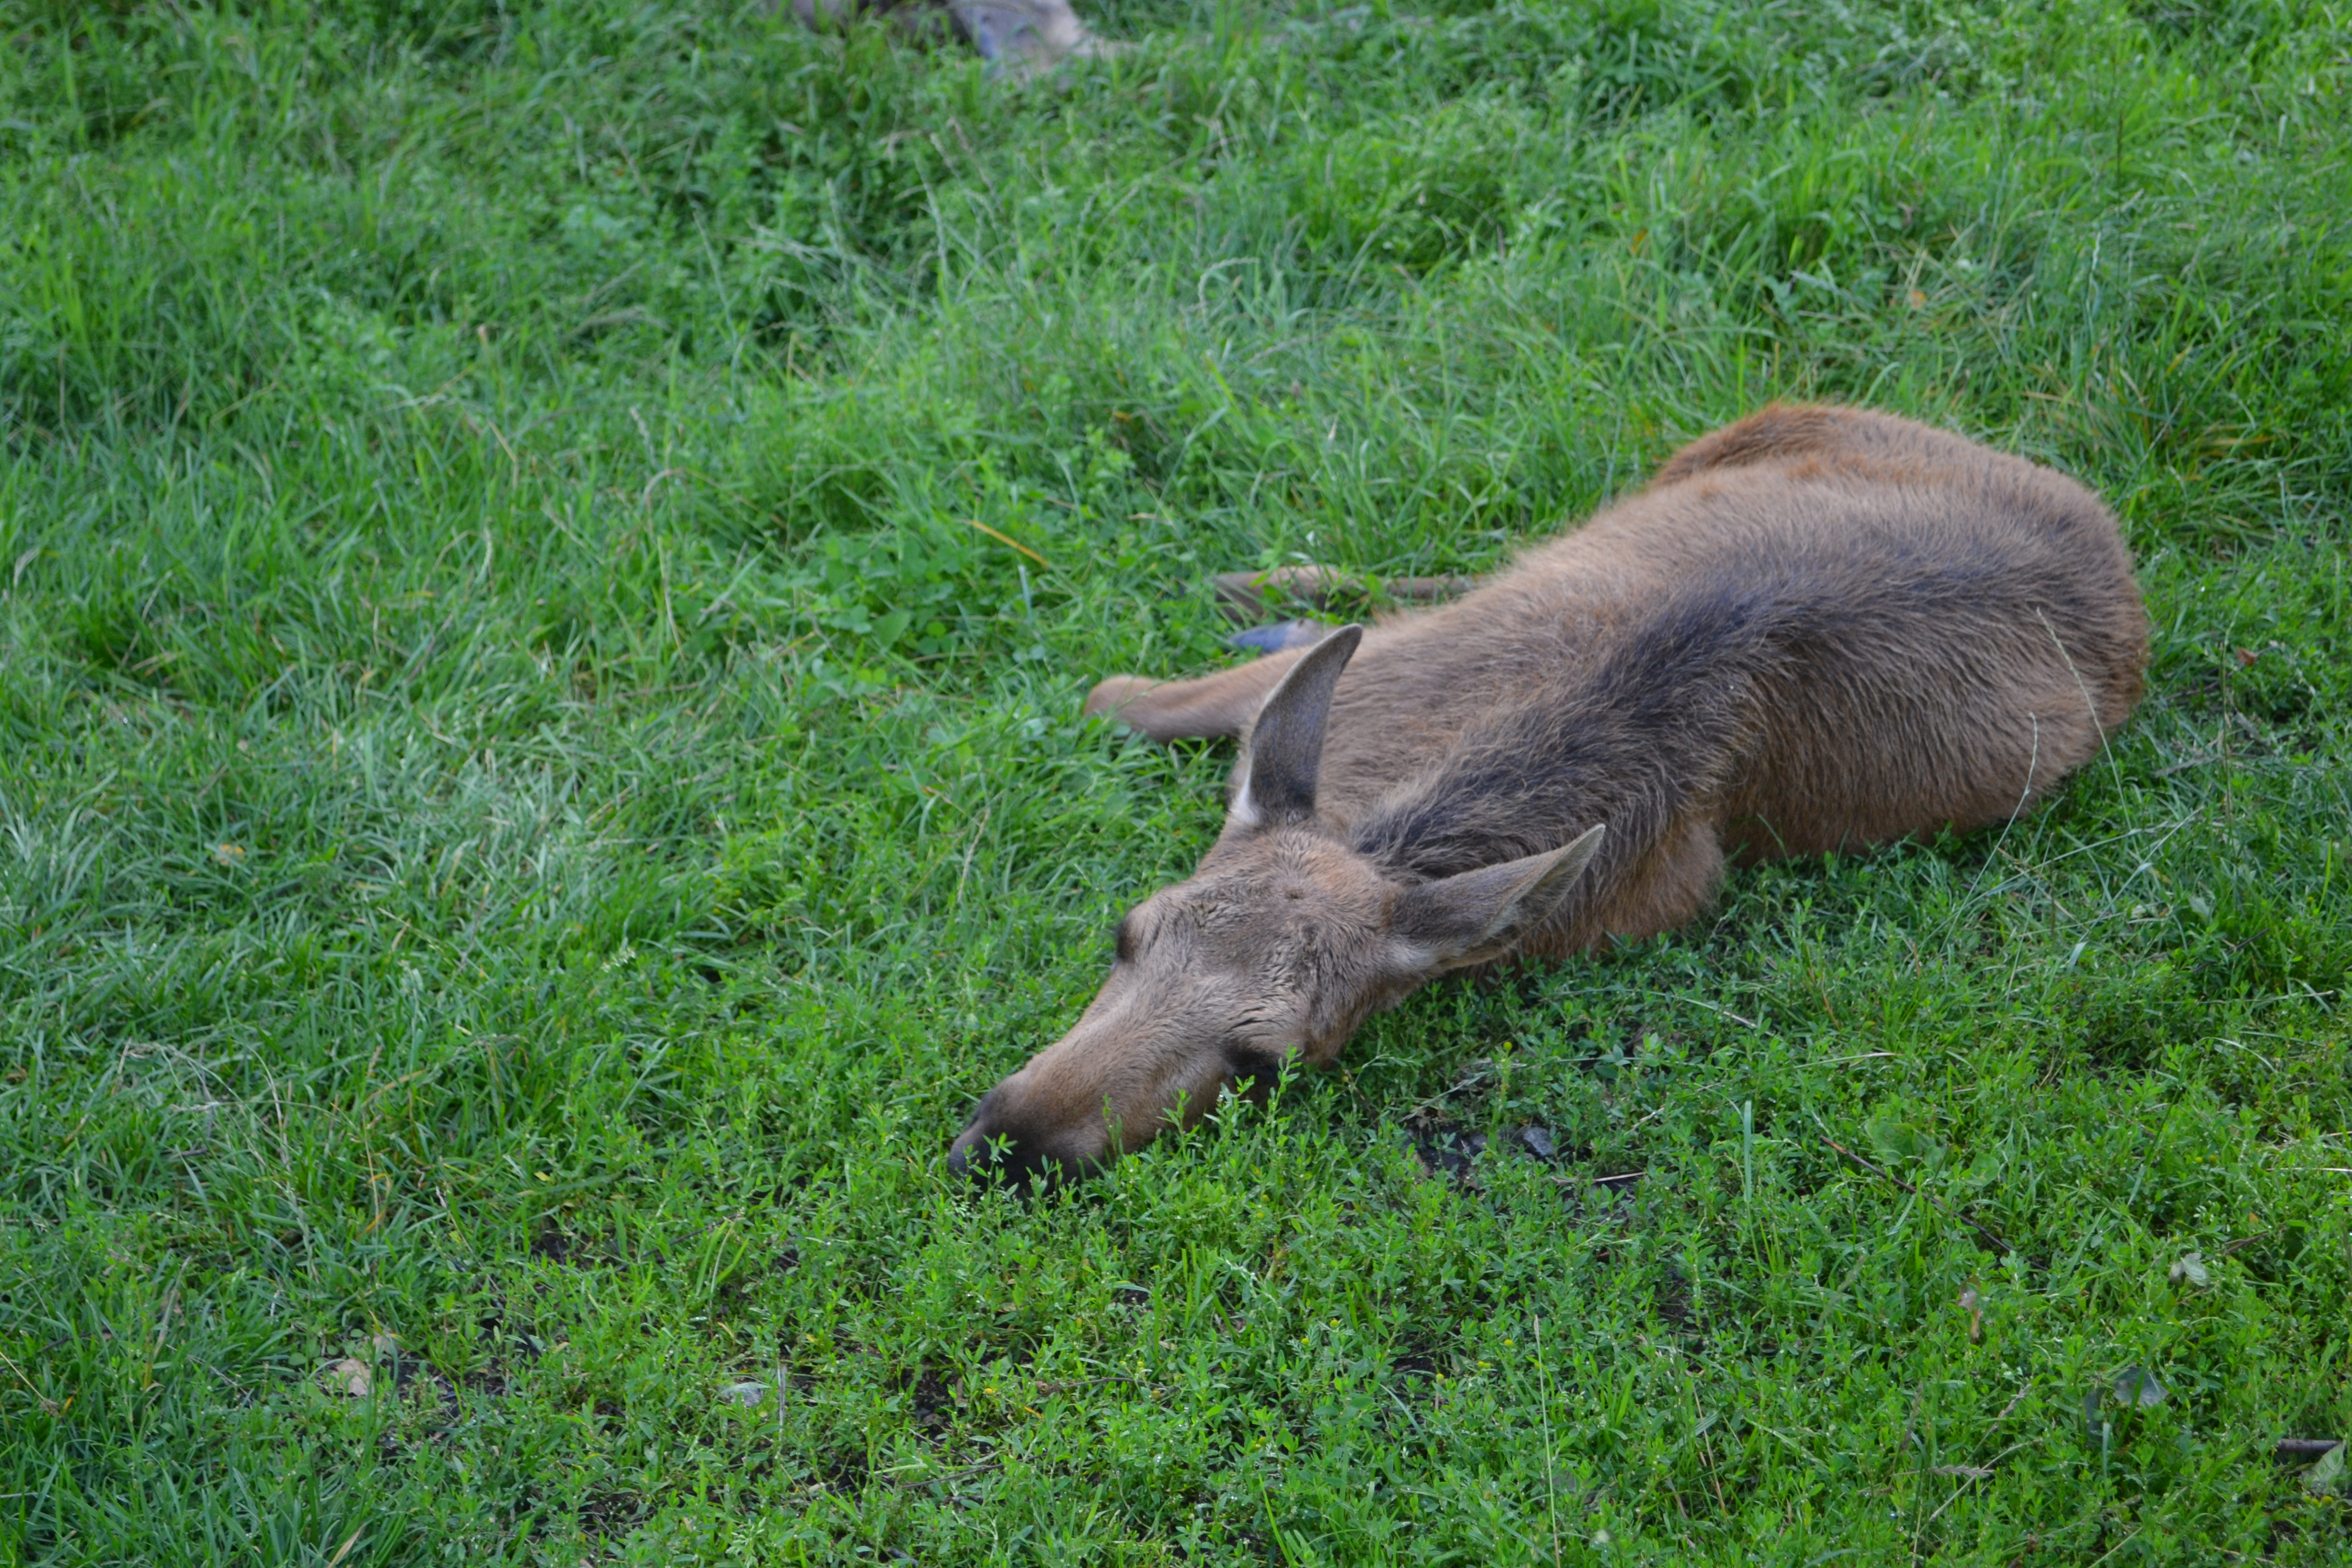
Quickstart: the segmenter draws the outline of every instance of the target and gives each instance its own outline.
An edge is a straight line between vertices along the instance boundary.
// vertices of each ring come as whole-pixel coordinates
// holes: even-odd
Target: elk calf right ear
[[[1597,825],[1562,848],[1446,878],[1411,889],[1400,901],[1392,930],[1437,970],[1455,968],[1499,958],[1549,916],[1598,852],[1604,836],[1604,826]]]

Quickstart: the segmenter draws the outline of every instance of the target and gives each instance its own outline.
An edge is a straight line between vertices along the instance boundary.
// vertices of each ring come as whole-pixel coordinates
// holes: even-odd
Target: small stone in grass
[[[363,1398],[371,1394],[373,1384],[372,1369],[364,1363],[348,1356],[335,1363],[327,1370],[333,1391],[351,1397]]]
[[[764,1402],[769,1393],[769,1385],[762,1382],[748,1381],[729,1384],[720,1391],[720,1398],[725,1402],[752,1407]]]

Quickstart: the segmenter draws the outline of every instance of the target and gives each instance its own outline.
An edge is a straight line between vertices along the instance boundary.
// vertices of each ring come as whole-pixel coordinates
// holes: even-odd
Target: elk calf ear
[[[1550,915],[1600,849],[1605,827],[1597,825],[1562,848],[1439,879],[1410,889],[1400,902],[1392,930],[1421,956],[1441,971],[1504,956],[1525,934]]]
[[[1246,772],[1230,809],[1231,819],[1244,826],[1305,821],[1313,816],[1329,708],[1339,677],[1360,642],[1363,628],[1352,624],[1333,632],[1297,659],[1261,705],[1250,732]]]

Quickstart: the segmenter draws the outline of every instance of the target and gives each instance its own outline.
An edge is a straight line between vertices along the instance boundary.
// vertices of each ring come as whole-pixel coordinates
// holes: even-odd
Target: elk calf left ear
[[[1231,818],[1244,826],[1301,822],[1313,817],[1328,711],[1339,678],[1361,638],[1363,627],[1352,624],[1331,633],[1297,660],[1261,705],[1249,734],[1247,771],[1231,805]]]
[[[1439,879],[1410,889],[1400,901],[1392,930],[1440,970],[1489,961],[1509,952],[1526,933],[1547,919],[1597,854],[1604,836],[1604,826],[1597,825],[1562,848]]]

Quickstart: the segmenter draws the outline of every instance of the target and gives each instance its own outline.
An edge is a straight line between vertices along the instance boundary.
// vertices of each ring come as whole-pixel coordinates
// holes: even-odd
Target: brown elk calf
[[[1024,1175],[1083,1173],[1205,1113],[1229,1081],[1333,1060],[1362,1019],[1441,973],[1517,955],[1562,956],[1676,927],[1706,906],[1727,861],[1833,851],[2013,818],[2096,752],[2142,693],[2147,624],[2116,519],[2088,490],[2054,472],[1908,421],[1850,409],[1776,405],[1684,447],[1649,484],[1452,605],[1336,631],[1314,646],[1189,681],[1103,680],[1086,706],[1156,739],[1245,734],[1222,834],[1190,880],[1150,896],[1120,921],[1111,974],[1073,1029],[989,1092],[950,1152],[950,1166]]]

